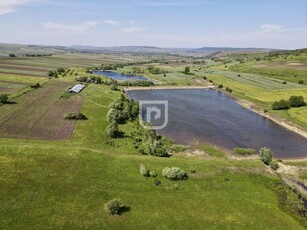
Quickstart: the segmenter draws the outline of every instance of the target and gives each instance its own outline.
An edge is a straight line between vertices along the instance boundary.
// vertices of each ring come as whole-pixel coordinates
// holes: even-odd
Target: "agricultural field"
[[[307,85],[307,54],[306,50],[301,51],[303,52],[297,53],[282,53],[278,55],[270,57],[268,56],[265,58],[260,59],[260,61],[249,61],[239,64],[231,66],[230,70],[239,72],[252,73],[261,75],[272,78],[278,79],[289,82],[297,83],[301,80],[303,80],[305,85]]]
[[[51,81],[41,86],[43,87],[27,93],[26,96],[21,96],[13,100],[11,105],[1,106],[0,115],[0,137],[13,138],[27,138],[40,139],[57,140],[66,139],[70,137],[74,129],[76,122],[64,120],[65,114],[69,112],[79,112],[82,106],[82,98],[78,96],[74,96],[67,99],[60,99],[60,96],[73,84],[59,81]]]

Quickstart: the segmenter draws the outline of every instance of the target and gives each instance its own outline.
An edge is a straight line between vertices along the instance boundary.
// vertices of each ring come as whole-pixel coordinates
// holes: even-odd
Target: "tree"
[[[269,165],[272,161],[273,154],[271,150],[271,149],[264,147],[260,149],[259,152],[260,159],[267,165]]]
[[[299,84],[304,84],[304,81],[303,80],[299,80],[298,83]]]
[[[272,109],[275,110],[285,110],[289,108],[289,104],[288,101],[287,101],[283,99],[282,100],[274,102],[272,105]]]
[[[106,130],[107,136],[111,138],[115,138],[119,136],[119,133],[118,124],[114,122],[110,123]]]
[[[14,54],[9,54],[9,57],[16,57],[16,55]]]
[[[190,72],[190,67],[185,67],[184,73],[187,74],[191,73]]]
[[[65,69],[63,68],[58,68],[57,71],[59,74],[65,73]]]
[[[4,104],[8,102],[8,95],[6,94],[1,94],[0,97],[0,102]]]
[[[115,199],[111,200],[105,204],[107,210],[110,216],[111,215],[119,215],[120,213],[120,212],[124,206],[121,200],[119,199]]]
[[[290,107],[300,107],[305,105],[304,98],[301,96],[291,96],[289,100],[289,103]]]

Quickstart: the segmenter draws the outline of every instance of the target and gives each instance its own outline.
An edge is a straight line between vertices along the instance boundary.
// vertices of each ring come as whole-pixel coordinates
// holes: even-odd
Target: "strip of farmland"
[[[52,140],[61,140],[69,138],[72,135],[76,122],[72,121],[64,120],[65,114],[69,112],[79,112],[82,107],[83,101],[80,96],[73,96],[68,99],[60,99],[60,97],[67,88],[71,86],[71,83],[56,81],[51,81],[42,88],[33,91],[15,100],[16,104],[13,104],[1,106],[0,115],[0,137],[15,138],[37,139]]]

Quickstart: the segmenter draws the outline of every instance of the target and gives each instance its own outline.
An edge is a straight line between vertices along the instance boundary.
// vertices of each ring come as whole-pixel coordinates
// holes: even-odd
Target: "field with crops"
[[[78,96],[74,96],[67,99],[60,99],[61,95],[73,84],[59,81],[50,81],[40,88],[27,93],[26,95],[14,99],[13,104],[1,106],[0,115],[0,137],[13,138],[29,138],[38,139],[59,140],[69,138],[74,130],[75,122],[64,120],[65,114],[69,112],[79,112],[82,106],[82,98]]]

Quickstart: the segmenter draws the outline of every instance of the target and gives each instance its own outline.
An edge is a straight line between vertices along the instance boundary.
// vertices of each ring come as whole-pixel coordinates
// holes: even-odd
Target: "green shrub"
[[[157,186],[161,184],[160,179],[159,181],[156,177],[153,181],[154,185]]]
[[[185,172],[181,169],[177,167],[170,167],[172,168],[167,167],[162,170],[162,175],[167,178],[173,180],[181,180],[186,179],[187,176]]]
[[[259,154],[261,161],[267,165],[269,165],[272,161],[273,154],[271,150],[268,148],[264,147],[259,150]]]
[[[277,161],[273,161],[270,163],[270,167],[274,170],[276,170],[280,167],[279,166]]]
[[[149,170],[145,168],[147,167],[144,166],[144,164],[141,164],[139,171],[141,175],[145,177],[149,177],[150,175]]]
[[[223,88],[223,84],[219,84],[218,87],[219,89]]]
[[[65,115],[65,119],[68,120],[87,120],[87,118],[84,114],[76,112],[71,112],[73,113],[68,113]]]
[[[154,171],[150,171],[149,174],[150,176],[155,178],[156,177],[158,176],[156,172]]]
[[[304,84],[304,81],[303,80],[299,80],[298,83],[299,84]]]
[[[300,107],[305,105],[304,98],[301,96],[291,96],[289,100],[289,103],[290,107]]]
[[[119,199],[115,199],[108,201],[105,205],[105,206],[110,216],[111,215],[119,215],[121,211],[124,206],[121,200]]]
[[[160,157],[167,157],[168,155],[168,154],[163,144],[160,140],[154,140],[153,144],[150,145],[150,155],[152,155]]]
[[[4,104],[8,103],[8,99],[9,99],[7,94],[0,94],[0,102]]]
[[[118,124],[114,122],[113,122],[109,124],[106,130],[106,132],[107,136],[111,138],[115,138],[119,136],[119,131]]]
[[[282,99],[279,101],[277,101],[272,104],[272,109],[275,110],[284,110],[289,109],[289,104],[286,100]]]
[[[117,85],[113,84],[111,84],[110,87],[111,90],[115,91],[119,91],[119,87],[118,89]]]
[[[194,174],[195,172],[196,174],[196,170],[193,168],[189,169],[190,172]]]
[[[32,88],[36,89],[41,87],[40,84],[41,83],[35,83],[37,84],[31,85],[31,89]]]
[[[250,148],[238,148],[240,147],[236,148],[233,149],[236,154],[243,155],[251,155],[255,153],[255,150]]]

